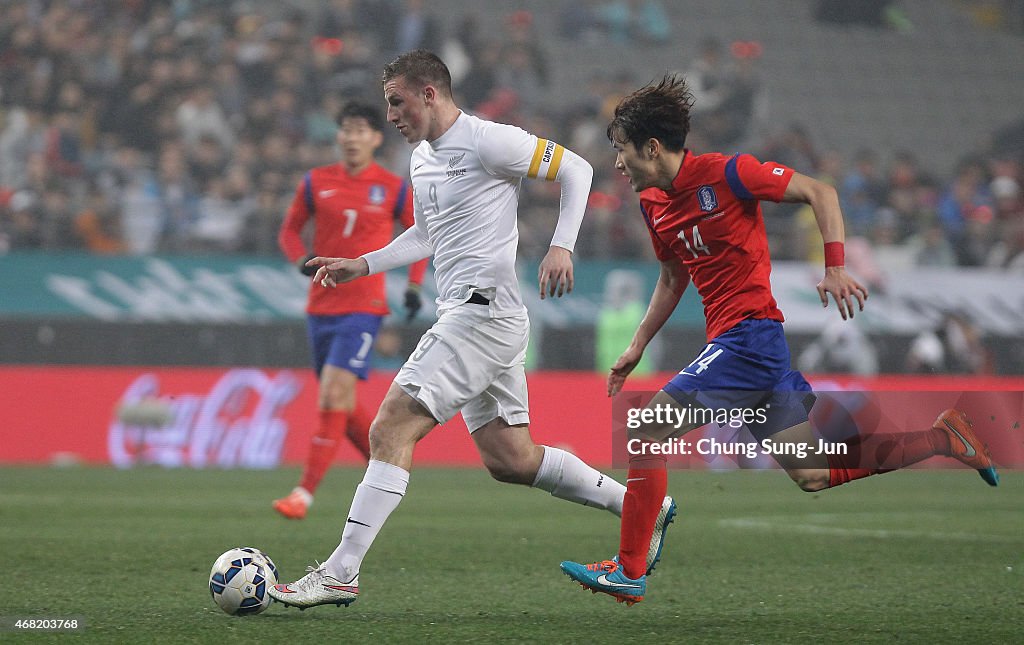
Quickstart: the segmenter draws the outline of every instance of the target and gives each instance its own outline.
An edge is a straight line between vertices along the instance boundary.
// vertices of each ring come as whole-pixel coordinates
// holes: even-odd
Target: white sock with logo
[[[542,462],[532,486],[548,492],[556,497],[588,506],[605,509],[621,517],[626,487],[612,478],[599,472],[574,455],[564,450],[542,445],[544,452]]]
[[[343,532],[341,542],[324,564],[325,572],[343,582],[349,582],[358,575],[361,563],[385,521],[397,507],[406,492],[409,480],[409,472],[395,465],[375,460],[370,460],[363,480],[357,487]]]

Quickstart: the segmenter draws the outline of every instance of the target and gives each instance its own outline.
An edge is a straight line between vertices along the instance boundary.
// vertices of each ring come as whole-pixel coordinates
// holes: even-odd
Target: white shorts
[[[466,304],[443,312],[440,318],[424,335],[396,377],[395,382],[407,393],[423,405],[437,421],[443,424],[452,418],[461,410],[466,424],[471,433],[499,416],[510,425],[529,424],[527,384],[525,373],[525,360],[529,334],[529,318],[525,315],[502,318],[490,318],[487,306]]]

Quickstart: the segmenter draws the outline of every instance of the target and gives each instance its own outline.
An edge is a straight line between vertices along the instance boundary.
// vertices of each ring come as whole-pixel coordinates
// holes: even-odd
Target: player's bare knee
[[[502,455],[484,457],[484,464],[492,478],[501,483],[507,483],[528,485],[532,483],[536,475],[536,468],[530,469],[525,460],[513,455]]]
[[[415,443],[402,429],[401,425],[397,419],[386,414],[382,407],[381,411],[371,424],[368,437],[371,459],[393,463],[403,454],[412,450]]]
[[[368,432],[368,441],[371,454],[371,458],[375,454],[379,453],[387,447],[387,439],[381,430],[380,426],[375,420],[371,425]]]
[[[396,453],[398,448],[394,435],[389,433],[375,420],[371,425],[368,436],[371,459],[382,461],[390,461],[390,457]]]

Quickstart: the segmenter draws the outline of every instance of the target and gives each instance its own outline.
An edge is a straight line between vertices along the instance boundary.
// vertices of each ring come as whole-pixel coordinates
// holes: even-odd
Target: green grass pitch
[[[529,643],[1019,643],[1024,633],[1024,477],[1005,471],[1001,487],[991,490],[971,471],[909,471],[874,477],[819,494],[801,493],[782,472],[671,472],[669,488],[681,506],[658,570],[649,580],[647,600],[631,608],[582,590],[558,571],[560,559],[595,560],[615,554],[618,520],[609,514],[559,501],[539,491],[493,483],[482,470],[414,470],[409,492],[363,563],[360,599],[349,608],[320,607],[302,612],[276,605],[256,617],[230,618],[213,605],[206,586],[211,562],[229,546],[258,546],[273,557],[287,582],[300,576],[314,558],[325,559],[335,545],[361,468],[330,471],[308,519],[290,523],[271,512],[270,500],[290,490],[298,471],[194,471],[0,467],[0,551],[6,583],[0,606],[2,618],[79,617],[86,626],[77,633],[0,633],[0,642],[162,642]]]

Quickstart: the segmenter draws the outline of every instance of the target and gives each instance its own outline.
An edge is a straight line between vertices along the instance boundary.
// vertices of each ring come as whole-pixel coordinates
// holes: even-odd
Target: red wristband
[[[825,268],[841,266],[845,266],[845,254],[843,242],[826,242],[824,245]]]

